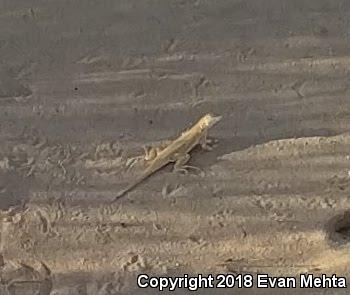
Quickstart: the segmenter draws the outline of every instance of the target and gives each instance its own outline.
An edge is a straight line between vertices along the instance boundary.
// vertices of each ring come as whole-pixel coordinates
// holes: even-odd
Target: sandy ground
[[[303,0],[165,1],[155,0],[95,1],[91,0],[61,1],[1,0],[0,19],[0,188],[1,226],[0,294],[80,295],[157,294],[155,290],[138,290],[135,278],[139,273],[159,275],[237,273],[264,273],[296,276],[302,273],[350,275],[350,121],[349,74],[350,2],[345,0]],[[130,157],[142,154],[142,145],[156,144],[165,139],[174,138],[208,111],[223,116],[223,120],[209,132],[219,142],[213,151],[193,150],[191,163],[201,168],[205,173],[176,174],[167,166],[113,205],[107,205],[113,196],[137,176],[141,169],[125,169],[125,161]],[[294,294],[296,290],[256,289],[215,291],[221,294]],[[348,294],[346,290],[315,290],[299,290],[298,294]],[[214,290],[200,290],[199,294],[213,294]],[[188,294],[185,289],[170,294]]]

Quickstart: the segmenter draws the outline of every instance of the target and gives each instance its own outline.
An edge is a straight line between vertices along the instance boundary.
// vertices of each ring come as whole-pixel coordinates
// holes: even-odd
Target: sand
[[[136,1],[47,1],[17,0],[3,1],[0,13],[0,183],[1,234],[0,294],[68,295],[159,294],[156,289],[139,289],[136,284],[137,275],[144,273],[155,276],[246,274],[266,273],[272,276],[298,276],[302,273],[350,276],[350,169],[349,27],[350,3],[338,0],[280,1],[269,0],[221,1]],[[128,159],[143,154],[142,145],[156,145],[165,140],[174,138],[208,112],[224,117],[208,134],[218,142],[213,151],[193,150],[190,164],[203,169],[202,173],[192,172],[186,175],[172,172],[171,165],[158,172],[113,205],[108,204],[115,194],[136,178],[143,168],[137,164],[127,170]],[[348,294],[346,289],[258,289],[255,285],[253,289],[200,289],[197,294],[342,294]],[[184,287],[168,294],[194,294]]]

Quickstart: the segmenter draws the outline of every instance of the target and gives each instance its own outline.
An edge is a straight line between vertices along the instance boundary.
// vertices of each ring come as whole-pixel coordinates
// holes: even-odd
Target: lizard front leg
[[[182,172],[186,174],[187,174],[189,169],[191,169],[201,172],[203,171],[199,168],[194,166],[188,165],[185,164],[190,160],[190,155],[188,154],[176,154],[174,157],[175,164],[174,165],[173,171],[176,172]]]
[[[210,151],[214,148],[209,145],[209,143],[213,142],[211,141],[213,140],[209,140],[207,137],[207,132],[205,132],[202,136],[199,142],[199,145],[200,143],[202,149],[205,150]]]

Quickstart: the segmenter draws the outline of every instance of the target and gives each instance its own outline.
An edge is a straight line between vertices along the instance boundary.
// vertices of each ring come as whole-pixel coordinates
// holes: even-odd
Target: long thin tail
[[[158,170],[167,164],[170,161],[165,161],[161,159],[157,159],[153,161],[143,173],[141,176],[140,176],[130,184],[124,189],[119,192],[111,202],[112,203],[113,203],[118,200],[125,196],[128,192],[138,185]]]
[[[131,184],[122,190],[118,192],[119,193],[115,196],[111,202],[112,203],[113,203],[125,196],[127,193],[139,184],[139,182],[136,182],[135,180],[135,182]]]
[[[120,191],[118,193],[113,199],[111,202],[112,203],[113,203],[125,196],[127,193],[135,187],[139,185],[142,181],[149,177],[149,175],[152,173],[148,173],[144,175],[143,175],[135,180],[135,181],[127,186],[127,187]]]

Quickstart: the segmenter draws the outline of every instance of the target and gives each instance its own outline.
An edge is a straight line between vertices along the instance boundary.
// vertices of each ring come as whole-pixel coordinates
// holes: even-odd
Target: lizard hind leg
[[[187,174],[188,172],[188,170],[192,169],[200,172],[204,172],[199,168],[194,166],[188,165],[185,164],[190,160],[190,155],[188,154],[184,154],[186,155],[176,155],[174,160],[175,162],[173,170],[175,172],[181,172]]]
[[[144,155],[137,156],[129,158],[126,162],[126,166],[130,169],[135,166],[138,162],[143,160],[147,162],[148,161],[152,160],[156,157],[157,153],[157,152],[155,149],[155,148],[143,145],[142,147],[144,151]]]
[[[157,157],[158,154],[168,146],[168,145],[172,143],[173,142],[169,140],[165,140],[161,142],[161,143],[154,146],[148,146],[150,147],[145,146],[143,147],[145,152],[145,161],[152,160]]]
[[[152,147],[149,147],[143,146],[143,148],[145,152],[144,160],[145,159],[147,161],[153,160],[157,155],[158,152],[156,148]]]

